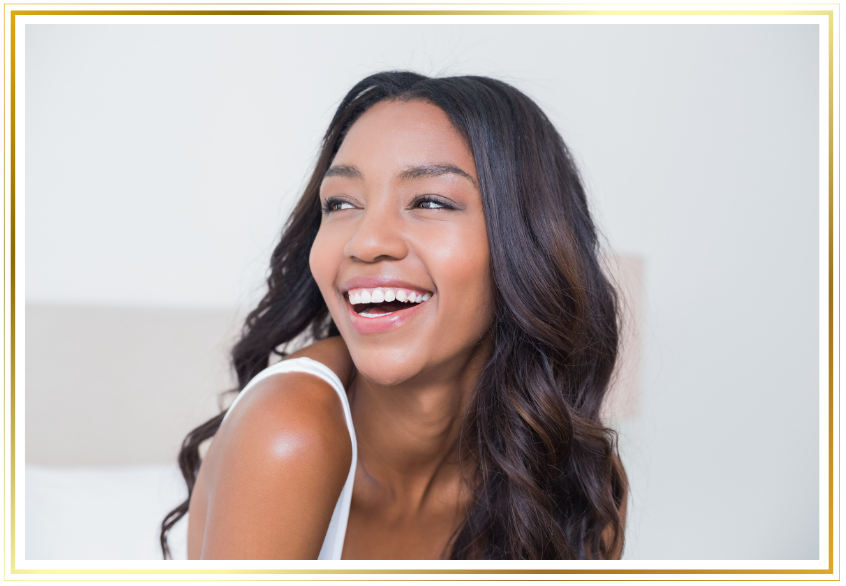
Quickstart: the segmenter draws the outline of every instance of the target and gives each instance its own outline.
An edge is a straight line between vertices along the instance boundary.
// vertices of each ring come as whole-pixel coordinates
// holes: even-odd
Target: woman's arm
[[[342,406],[333,388],[320,378],[304,373],[286,373],[272,376],[258,384],[235,407],[219,431],[203,465],[209,464],[208,495],[201,559],[316,559],[318,555],[335,506],[350,469],[352,448]],[[317,349],[320,357],[329,358],[331,345]]]

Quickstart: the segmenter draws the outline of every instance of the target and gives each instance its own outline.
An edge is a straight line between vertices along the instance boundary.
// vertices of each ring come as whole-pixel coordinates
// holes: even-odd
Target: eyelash
[[[412,203],[412,206],[415,207],[422,203],[432,203],[437,204],[441,208],[422,208],[425,209],[445,209],[452,210],[456,208],[445,200],[428,195],[423,195],[415,198]]]
[[[445,209],[452,210],[456,208],[445,201],[428,195],[416,197],[412,203],[412,207],[415,207],[423,203],[435,204],[441,207],[435,208],[421,208],[424,209]],[[321,205],[323,214],[328,214],[337,211],[342,211],[339,209],[335,209],[333,206],[346,204],[351,205],[349,201],[336,197],[330,197]]]
[[[349,202],[337,197],[330,197],[321,205],[323,214],[328,214],[334,211],[341,211],[332,208],[332,206],[339,204],[347,204],[352,205]]]

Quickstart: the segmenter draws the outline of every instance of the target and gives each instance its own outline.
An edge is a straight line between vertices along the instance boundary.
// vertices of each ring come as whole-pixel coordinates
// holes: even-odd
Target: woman
[[[559,134],[532,100],[507,84],[484,77],[429,78],[409,72],[385,72],[365,78],[346,95],[330,124],[314,173],[273,254],[267,294],[246,320],[243,337],[231,353],[242,391],[229,410],[189,433],[179,457],[190,498],[163,521],[162,546],[167,558],[166,531],[189,511],[188,554],[192,559],[391,559],[616,559],[622,553],[627,485],[613,434],[598,418],[618,352],[618,313],[615,293],[599,266],[597,236],[575,166]],[[289,356],[285,346],[306,331],[316,343]],[[200,467],[199,445],[214,435],[215,439]],[[267,367],[273,353],[286,359]]]

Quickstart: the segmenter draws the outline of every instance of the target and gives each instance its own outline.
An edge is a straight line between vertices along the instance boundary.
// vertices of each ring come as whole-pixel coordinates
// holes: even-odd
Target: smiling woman
[[[509,85],[484,77],[429,78],[408,72],[386,72],[363,79],[343,99],[326,134],[315,171],[272,256],[267,295],[247,318],[243,337],[231,353],[242,390],[229,410],[189,433],[179,459],[190,496],[162,524],[162,549],[168,558],[167,531],[189,511],[188,557],[208,559],[614,559],[622,553],[627,485],[612,431],[601,423],[600,410],[617,357],[619,328],[616,295],[599,266],[597,237],[577,171],[559,134],[533,101]],[[302,333],[310,333],[316,342],[290,355],[287,346]],[[201,464],[199,444],[214,436],[214,441]],[[273,353],[284,359],[269,365]]]

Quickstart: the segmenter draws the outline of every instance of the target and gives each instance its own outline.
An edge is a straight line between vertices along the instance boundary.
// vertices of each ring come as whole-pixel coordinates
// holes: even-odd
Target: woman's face
[[[442,109],[422,101],[401,102],[389,101],[376,104],[361,116],[349,130],[321,185],[320,198],[324,210],[321,225],[310,254],[310,267],[334,321],[344,339],[359,372],[375,383],[387,385],[399,384],[423,373],[437,377],[452,372],[467,362],[493,318],[493,290],[486,227],[473,154]]]

